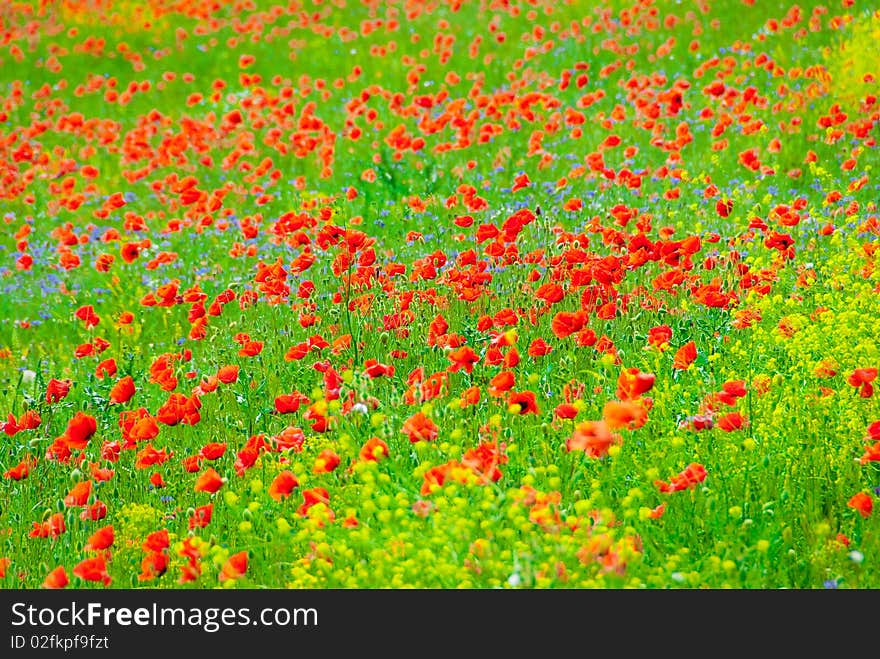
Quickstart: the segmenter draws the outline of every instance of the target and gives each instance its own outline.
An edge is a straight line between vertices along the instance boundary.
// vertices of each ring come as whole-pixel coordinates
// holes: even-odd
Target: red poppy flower
[[[239,366],[235,365],[227,365],[220,368],[216,374],[219,381],[225,384],[229,384],[237,381],[239,374]]]
[[[863,398],[868,398],[872,396],[873,392],[873,387],[871,383],[876,379],[878,372],[878,368],[857,368],[848,376],[847,381],[851,386],[860,388],[859,395]]]
[[[130,375],[126,375],[116,382],[110,391],[109,396],[109,402],[112,404],[120,404],[128,402],[132,397],[136,391],[133,379]]]
[[[105,559],[102,555],[92,558],[88,558],[82,561],[74,567],[73,574],[87,581],[98,581],[107,587],[111,582],[111,578],[107,572]]]
[[[539,337],[533,340],[530,344],[527,351],[528,355],[532,357],[538,357],[548,355],[553,349],[544,339]]]
[[[655,374],[645,373],[636,368],[629,368],[622,371],[618,377],[616,394],[619,400],[623,401],[635,399],[651,390],[655,381]]]
[[[223,481],[218,472],[214,469],[210,467],[201,474],[199,476],[194,487],[194,491],[202,491],[212,493],[216,492],[223,486]]]
[[[649,328],[648,340],[648,344],[657,348],[661,348],[667,345],[671,339],[672,335],[672,329],[667,325],[662,325]]]
[[[298,480],[292,472],[288,470],[284,470],[276,475],[269,487],[268,491],[270,496],[277,501],[279,501],[289,496],[291,493],[299,484]]]
[[[92,489],[92,483],[91,479],[86,481],[82,481],[73,486],[65,497],[64,500],[64,505],[68,507],[78,507],[86,505]]]
[[[163,575],[167,570],[169,563],[168,555],[164,552],[158,551],[151,551],[142,559],[141,566],[141,571],[138,575],[138,581],[148,581]]]
[[[97,499],[93,504],[84,507],[79,517],[83,520],[88,521],[97,521],[106,517],[108,511],[105,503]]]
[[[92,305],[86,305],[77,309],[75,313],[75,317],[83,321],[87,329],[94,327],[100,322],[100,318],[96,314]]]
[[[687,468],[672,478],[670,482],[655,481],[655,484],[661,493],[670,493],[695,487],[699,483],[703,482],[707,475],[704,466],[698,463],[690,463]]]
[[[182,463],[184,470],[189,473],[193,473],[198,472],[201,467],[202,455],[191,455],[183,458]]]
[[[85,448],[89,440],[95,433],[97,429],[96,419],[82,412],[77,412],[69,422],[65,431],[64,436],[68,446],[71,450],[81,450]]]
[[[415,443],[419,441],[431,441],[437,438],[439,433],[439,429],[437,425],[420,411],[408,418],[404,423],[402,430],[408,437],[411,443]]]
[[[476,385],[463,390],[460,397],[462,408],[476,404],[480,401],[481,395],[480,389]]]
[[[565,295],[564,289],[560,285],[553,283],[547,283],[540,286],[535,292],[535,296],[550,304],[554,304],[561,301]]]
[[[327,490],[321,487],[317,487],[306,490],[302,492],[304,502],[297,509],[297,514],[302,516],[306,515],[309,509],[314,506],[320,504],[329,505],[329,494]]]
[[[32,468],[36,465],[37,461],[33,456],[27,455],[20,461],[18,465],[12,467],[4,472],[4,477],[13,480],[21,480],[28,477]]]
[[[574,405],[567,403],[561,403],[555,408],[554,413],[555,416],[561,419],[572,419],[576,417],[578,413],[578,409]]]
[[[734,381],[727,381],[722,386],[723,391],[735,398],[743,397],[747,393],[744,380],[738,380]]]
[[[78,359],[82,359],[84,357],[91,357],[95,352],[95,346],[90,343],[82,343],[77,346],[72,355]],[[100,374],[98,377],[102,377]]]
[[[189,519],[189,529],[202,528],[208,525],[211,520],[213,508],[213,504],[209,503],[195,508],[193,513]]]
[[[309,399],[303,395],[297,392],[290,394],[283,394],[275,398],[274,403],[275,410],[280,414],[284,414],[296,412],[299,408],[301,404],[309,402]]]
[[[673,368],[681,370],[686,370],[695,360],[697,356],[696,346],[694,341],[690,341],[679,348],[674,355]]]
[[[515,178],[513,186],[511,188],[511,192],[515,192],[521,189],[528,187],[531,183],[531,182],[527,174],[524,173],[519,175]]]
[[[537,405],[535,393],[527,390],[519,392],[511,392],[508,398],[508,405],[517,407],[519,415],[530,414],[539,414],[539,409]]]
[[[328,473],[336,469],[336,468],[340,463],[340,458],[338,454],[331,449],[323,449],[315,459],[313,469],[313,473]]]
[[[489,394],[496,397],[500,397],[514,386],[515,382],[515,374],[511,371],[502,371],[491,379],[488,390]]]
[[[69,579],[66,571],[63,566],[58,566],[47,574],[42,584],[42,587],[48,589],[64,589],[69,583]]]
[[[613,400],[606,402],[603,408],[602,416],[609,429],[614,430],[624,428],[631,429],[637,429],[642,427],[647,421],[647,410],[641,399],[636,400],[614,401]]]
[[[388,457],[389,453],[388,445],[381,439],[377,437],[372,437],[365,442],[359,453],[359,458],[363,461],[371,461],[376,462],[383,458]]]
[[[435,487],[442,487],[445,482],[451,468],[458,465],[453,461],[451,462],[433,467],[424,473],[423,478],[423,483],[419,493],[423,496],[427,496],[432,493]]]
[[[68,395],[71,385],[71,380],[58,380],[53,378],[48,381],[45,399],[47,403],[54,403],[63,399]]]
[[[221,582],[231,579],[239,579],[246,573],[248,566],[248,556],[247,551],[241,551],[229,557],[222,567],[219,576]]]
[[[747,423],[746,419],[738,412],[731,412],[716,419],[716,425],[724,431],[729,432],[742,429]]]
[[[448,372],[455,372],[459,370],[463,370],[467,373],[472,373],[475,364],[479,361],[480,357],[475,353],[473,349],[467,346],[463,346],[448,353],[447,357],[452,363],[448,368]]]
[[[551,322],[551,330],[556,337],[561,339],[573,334],[580,332],[584,327],[587,320],[587,314],[582,310],[575,312],[568,312],[562,311],[555,314]]]
[[[114,529],[112,524],[100,528],[90,536],[84,548],[86,550],[103,550],[108,548],[113,545],[114,539]]]
[[[866,518],[871,515],[873,508],[873,500],[871,496],[863,492],[859,492],[850,498],[847,505],[857,510],[862,517]]]
[[[393,376],[395,370],[393,366],[383,364],[374,359],[367,359],[364,364],[364,372],[371,378],[375,378],[385,376]]]
[[[199,408],[201,407],[201,402],[197,395],[190,398],[180,393],[172,393],[166,402],[157,410],[156,419],[161,423],[171,426],[176,425],[179,423],[194,425],[199,422],[200,418]]]
[[[40,522],[34,522],[32,530],[29,533],[29,537],[50,538],[55,538],[66,531],[66,526],[64,514],[60,512],[52,514],[47,520]]]
[[[141,469],[154,465],[161,464],[169,459],[173,454],[173,452],[169,452],[164,448],[159,450],[155,449],[151,444],[148,444],[135,455],[135,464],[136,468]]]
[[[469,468],[481,478],[481,482],[497,482],[503,476],[499,466],[507,463],[509,457],[503,453],[496,442],[481,442],[477,447],[467,450],[461,460],[461,464]]]
[[[100,361],[96,368],[95,374],[99,379],[103,379],[105,377],[113,377],[117,371],[117,366],[114,358]]]
[[[203,458],[209,460],[216,460],[223,456],[227,449],[227,445],[225,442],[221,443],[217,442],[211,442],[203,446],[198,454]]]
[[[142,544],[142,549],[145,551],[161,551],[168,548],[170,545],[170,537],[167,529],[161,529],[150,533]]]
[[[613,444],[619,444],[621,440],[620,436],[612,433],[604,420],[598,421],[585,421],[577,424],[573,434],[566,442],[567,451],[583,450],[589,457],[598,458],[605,457]]]
[[[144,441],[155,438],[159,432],[159,427],[155,418],[149,416],[145,416],[136,421],[131,427],[128,433],[128,437],[135,442]]]

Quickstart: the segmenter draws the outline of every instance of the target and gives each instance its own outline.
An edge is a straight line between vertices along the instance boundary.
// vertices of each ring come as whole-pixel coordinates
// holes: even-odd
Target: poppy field
[[[878,174],[880,11],[864,0],[607,0],[603,3],[543,0],[13,0],[0,6],[0,579],[3,588],[635,588],[880,588],[880,464]]]

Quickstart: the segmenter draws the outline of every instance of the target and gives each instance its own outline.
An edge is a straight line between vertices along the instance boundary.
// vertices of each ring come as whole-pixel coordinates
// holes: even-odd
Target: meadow
[[[0,587],[22,588],[847,589],[880,587],[880,392],[877,148],[880,10],[865,0],[789,1],[313,0],[10,0],[0,11]]]

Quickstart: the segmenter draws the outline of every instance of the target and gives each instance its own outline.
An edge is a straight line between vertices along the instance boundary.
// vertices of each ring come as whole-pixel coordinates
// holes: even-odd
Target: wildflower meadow
[[[11,0],[0,4],[0,582],[4,589],[459,589],[859,589],[880,587],[880,465],[878,173],[880,9],[866,0],[563,0]]]

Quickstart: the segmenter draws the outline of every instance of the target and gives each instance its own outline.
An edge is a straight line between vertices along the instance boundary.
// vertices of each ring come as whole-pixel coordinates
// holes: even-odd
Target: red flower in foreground
[[[860,492],[850,498],[847,505],[856,510],[865,518],[869,517],[873,509],[873,500],[871,496],[863,492]]]
[[[73,574],[86,581],[99,581],[106,586],[111,583],[111,579],[106,569],[106,563],[103,556],[97,556],[99,557],[89,558],[82,561],[74,567]]]
[[[317,487],[306,490],[302,493],[304,501],[297,509],[297,514],[305,516],[310,508],[318,504],[323,504],[329,508],[329,494],[327,490],[321,487]]]
[[[231,579],[237,579],[243,576],[247,570],[248,566],[248,556],[247,551],[241,551],[229,557],[222,567],[219,576],[221,582]]]
[[[631,401],[607,401],[603,407],[602,417],[609,429],[614,430],[625,428],[632,430],[640,428],[647,422],[647,414],[649,407],[645,400],[638,399]]]
[[[194,491],[203,491],[211,493],[217,492],[223,486],[223,481],[218,472],[214,469],[210,467],[201,474],[199,476],[194,487]]]
[[[673,368],[681,370],[686,370],[695,360],[697,356],[696,346],[694,341],[690,341],[678,349],[674,355]]]
[[[14,480],[20,480],[28,477],[32,468],[36,466],[36,460],[32,455],[27,455],[16,465],[4,472],[4,477]]]
[[[72,450],[81,450],[85,448],[89,440],[97,432],[97,424],[95,418],[82,412],[78,411],[69,422],[64,433],[64,437],[68,447]]]
[[[437,438],[439,433],[439,429],[437,425],[421,412],[418,412],[406,420],[401,431],[407,435],[411,443],[415,443],[419,441],[431,441]]]
[[[651,390],[655,381],[655,374],[641,372],[638,368],[628,368],[621,371],[617,381],[617,388],[616,395],[620,401],[632,400]]]
[[[561,339],[581,331],[587,320],[587,315],[582,309],[577,312],[567,312],[563,311],[556,313],[551,322],[551,330],[556,337]]]
[[[184,457],[182,461],[184,470],[189,473],[193,473],[198,472],[201,467],[201,460],[203,459],[201,455],[193,455]]]
[[[873,392],[873,387],[871,383],[876,379],[878,372],[878,368],[856,368],[849,376],[847,380],[848,384],[855,387],[860,388],[859,395],[863,398],[868,398],[872,396]]]
[[[92,485],[91,480],[86,480],[78,483],[71,488],[64,500],[64,505],[68,507],[85,506],[91,493]]]
[[[75,317],[83,321],[87,329],[94,327],[100,322],[100,317],[96,314],[92,305],[86,305],[77,309],[75,313]]]
[[[473,349],[467,346],[464,346],[447,354],[447,358],[453,363],[448,368],[449,372],[455,372],[459,370],[463,370],[467,373],[472,373],[475,364],[480,358]]]
[[[44,538],[48,537],[55,538],[66,531],[65,517],[63,513],[59,512],[54,514],[48,519],[42,522],[34,522],[33,527],[29,534],[29,537],[37,537]]]
[[[313,468],[313,473],[328,473],[334,470],[340,463],[340,458],[338,454],[331,449],[323,449],[315,460]]]
[[[58,566],[47,574],[42,584],[42,587],[48,589],[61,589],[66,587],[69,583],[69,579],[66,571],[63,566]]]
[[[97,521],[106,517],[108,511],[105,503],[97,499],[91,506],[85,506],[80,514],[80,519],[88,521]]]
[[[376,437],[372,437],[364,443],[359,453],[359,458],[364,461],[376,461],[389,455],[389,450],[387,444],[381,439]]]
[[[226,452],[227,444],[224,442],[210,442],[202,447],[199,453],[199,456],[208,460],[217,460]]]
[[[146,538],[142,544],[142,549],[146,552],[157,552],[166,549],[170,546],[170,537],[167,529],[162,529],[150,533]]]
[[[213,508],[213,504],[210,503],[203,506],[196,507],[189,520],[189,529],[202,528],[208,525],[211,520]]]
[[[528,355],[532,357],[538,357],[548,355],[553,349],[544,339],[539,337],[531,342],[527,351]]]
[[[536,402],[536,397],[533,391],[527,391],[518,392],[511,392],[508,401],[509,406],[517,406],[517,413],[521,415],[526,414],[539,414],[539,409]]]
[[[662,325],[649,328],[648,341],[649,345],[662,349],[668,344],[672,336],[672,329],[667,325]]]
[[[748,423],[746,418],[742,416],[739,412],[731,412],[718,418],[716,425],[721,429],[727,432],[730,432],[741,429]]]
[[[169,562],[169,558],[165,552],[157,551],[146,553],[141,563],[141,572],[138,576],[138,581],[149,581],[164,574],[167,570]]]
[[[112,525],[108,525],[99,529],[92,534],[84,547],[85,550],[101,550],[106,549],[113,545],[114,539],[114,529]]]
[[[130,375],[126,375],[116,382],[110,391],[109,396],[109,402],[112,404],[119,404],[128,402],[132,397],[136,390],[133,379]]]
[[[220,368],[216,374],[219,381],[225,384],[229,384],[237,381],[239,374],[239,366],[235,365],[227,365]]]
[[[299,392],[295,392],[291,394],[283,394],[276,397],[274,401],[275,410],[280,414],[284,414],[296,412],[299,408],[301,404],[310,402],[308,398]]]
[[[515,192],[521,189],[526,188],[530,186],[531,182],[527,174],[523,173],[515,177],[513,186],[511,188],[511,192]]]
[[[294,474],[288,469],[277,474],[270,485],[268,490],[269,494],[274,500],[279,501],[290,495],[293,490],[300,484]]]

